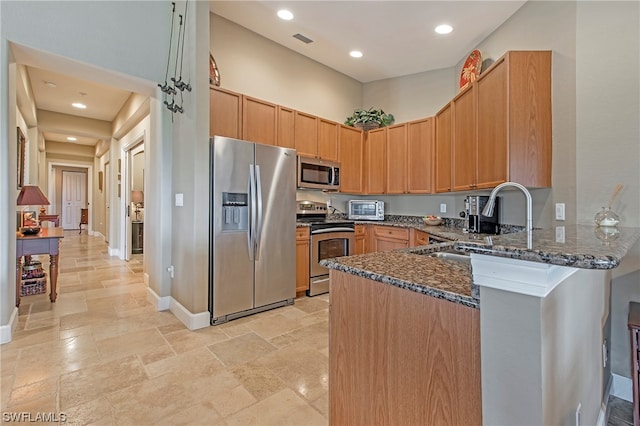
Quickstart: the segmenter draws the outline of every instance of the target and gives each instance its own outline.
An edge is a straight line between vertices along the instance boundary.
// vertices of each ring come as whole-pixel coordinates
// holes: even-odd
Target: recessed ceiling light
[[[439,34],[447,34],[453,31],[453,27],[447,24],[441,24],[443,25],[439,25],[435,28],[435,32]]]
[[[67,137],[67,140],[70,141],[77,141],[77,138],[75,137]]]
[[[362,52],[357,50],[354,50],[350,52],[350,56],[354,58],[359,58],[363,57],[363,53]]]
[[[293,13],[288,10],[284,9],[277,11],[277,16],[282,19],[285,20],[292,20],[294,16]]]
[[[86,109],[87,107],[86,105],[78,102],[74,102],[76,103],[72,103],[72,106],[79,109]]]
[[[44,84],[45,85],[52,88],[56,88],[57,87],[56,83],[55,83],[51,81],[44,80],[43,82]]]

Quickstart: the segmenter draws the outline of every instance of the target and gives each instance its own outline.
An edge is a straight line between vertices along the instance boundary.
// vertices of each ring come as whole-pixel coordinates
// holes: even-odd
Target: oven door
[[[350,255],[354,253],[355,239],[355,233],[353,229],[349,228],[330,228],[312,231],[311,235],[310,256],[310,288],[308,292],[309,297],[329,292],[329,270],[319,264],[320,260],[331,258]]]

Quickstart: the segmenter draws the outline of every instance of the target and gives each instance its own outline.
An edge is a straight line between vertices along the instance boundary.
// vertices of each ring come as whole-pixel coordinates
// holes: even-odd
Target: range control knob
[[[466,215],[465,211],[461,211],[459,214],[459,215],[461,218],[465,218],[466,216]]]

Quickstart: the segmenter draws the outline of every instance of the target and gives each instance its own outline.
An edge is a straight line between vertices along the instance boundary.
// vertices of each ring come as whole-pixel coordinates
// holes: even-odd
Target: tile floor
[[[106,244],[99,238],[68,231],[61,243],[60,268],[57,303],[51,304],[45,294],[22,298],[17,329],[11,342],[0,346],[0,397],[3,422],[8,422],[10,414],[30,412],[32,420],[43,413],[65,414],[66,424],[127,425],[328,425],[328,295],[297,299],[295,305],[266,312],[197,331],[189,331],[169,312],[158,312],[147,302],[140,254],[127,263],[108,256]],[[43,267],[48,268],[47,257],[42,255]]]
[[[633,403],[627,401],[610,395],[608,403],[608,411],[607,426],[633,426]]]

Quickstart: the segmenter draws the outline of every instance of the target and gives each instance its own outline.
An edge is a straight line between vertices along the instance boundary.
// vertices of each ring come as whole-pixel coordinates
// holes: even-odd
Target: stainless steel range
[[[297,201],[297,221],[310,224],[310,281],[307,295],[312,296],[327,293],[329,289],[329,270],[319,264],[320,260],[331,258],[350,255],[354,253],[355,241],[355,225],[353,221],[343,220],[327,220],[327,204],[310,201]]]

